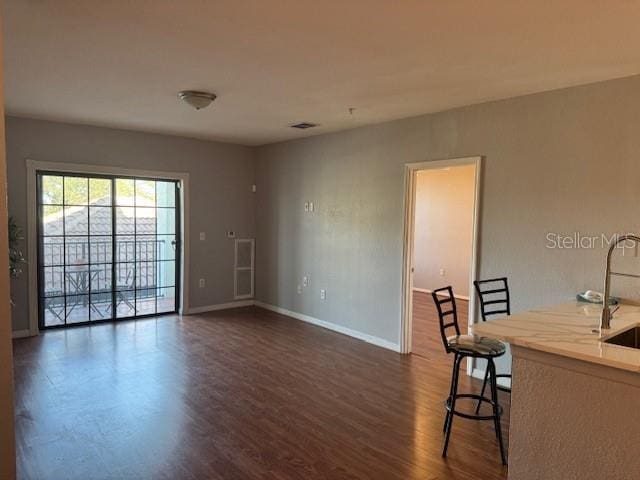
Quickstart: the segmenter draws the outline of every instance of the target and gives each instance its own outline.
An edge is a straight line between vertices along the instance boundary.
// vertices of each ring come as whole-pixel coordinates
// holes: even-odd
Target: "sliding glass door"
[[[116,177],[49,172],[38,172],[38,238],[39,326],[44,328],[141,317],[151,315],[177,312],[179,303],[179,211],[179,185],[178,181],[141,178]]]

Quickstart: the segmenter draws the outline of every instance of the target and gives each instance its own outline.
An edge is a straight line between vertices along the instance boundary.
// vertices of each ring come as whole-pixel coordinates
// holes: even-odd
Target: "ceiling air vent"
[[[316,127],[319,125],[317,124],[307,122],[303,122],[301,123],[290,125],[291,128],[302,129],[306,129]]]

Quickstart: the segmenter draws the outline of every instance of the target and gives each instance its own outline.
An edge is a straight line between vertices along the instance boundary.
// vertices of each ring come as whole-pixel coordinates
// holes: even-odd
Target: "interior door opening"
[[[38,324],[41,329],[136,318],[178,312],[180,285],[180,181],[148,178],[52,172],[37,172],[38,299]]]
[[[431,294],[432,290],[451,285],[456,299],[459,325],[465,334],[474,320],[475,298],[472,283],[476,274],[479,207],[480,156],[407,165],[407,177],[405,211],[405,251],[403,292],[404,298],[401,337],[401,352],[413,353],[435,361],[448,361],[441,338],[437,313]],[[468,365],[466,370],[471,371],[473,365]]]
[[[437,313],[430,292],[439,288],[451,285],[454,291],[458,314],[458,321],[465,328],[468,322],[470,271],[472,244],[474,199],[475,165],[461,165],[434,169],[419,170],[415,173],[416,177],[414,220],[413,276],[412,301],[412,353],[428,358],[441,357],[444,353],[439,330]]]

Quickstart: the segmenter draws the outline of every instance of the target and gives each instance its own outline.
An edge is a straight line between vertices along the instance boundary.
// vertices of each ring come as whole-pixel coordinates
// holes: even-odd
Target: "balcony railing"
[[[156,296],[154,289],[159,286],[163,286],[166,266],[165,254],[167,246],[165,240],[120,240],[115,243],[116,252],[112,252],[113,246],[112,241],[70,241],[68,236],[65,243],[43,243],[43,261],[44,265],[43,288],[45,297],[69,295],[79,295],[107,293],[113,290],[139,290],[138,296]],[[111,268],[115,262],[115,271]]]

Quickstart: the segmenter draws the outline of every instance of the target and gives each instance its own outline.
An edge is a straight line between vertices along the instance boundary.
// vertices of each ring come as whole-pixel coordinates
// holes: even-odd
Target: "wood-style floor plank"
[[[450,359],[431,360],[417,356],[405,356],[256,307],[187,317],[166,317],[45,332],[39,337],[14,341],[18,460],[19,479],[368,479],[506,479],[491,424],[455,419],[448,460],[441,459],[443,408],[451,371]],[[460,388],[478,388],[479,382],[464,377]],[[508,396],[502,396],[504,407],[508,412]]]
[[[413,296],[412,335],[412,353],[419,355],[431,360],[441,360],[450,361],[450,357],[445,353],[440,334],[438,317],[436,308],[430,293],[414,291]],[[463,334],[467,332],[468,318],[468,301],[456,299],[456,303],[458,315],[458,321]]]

